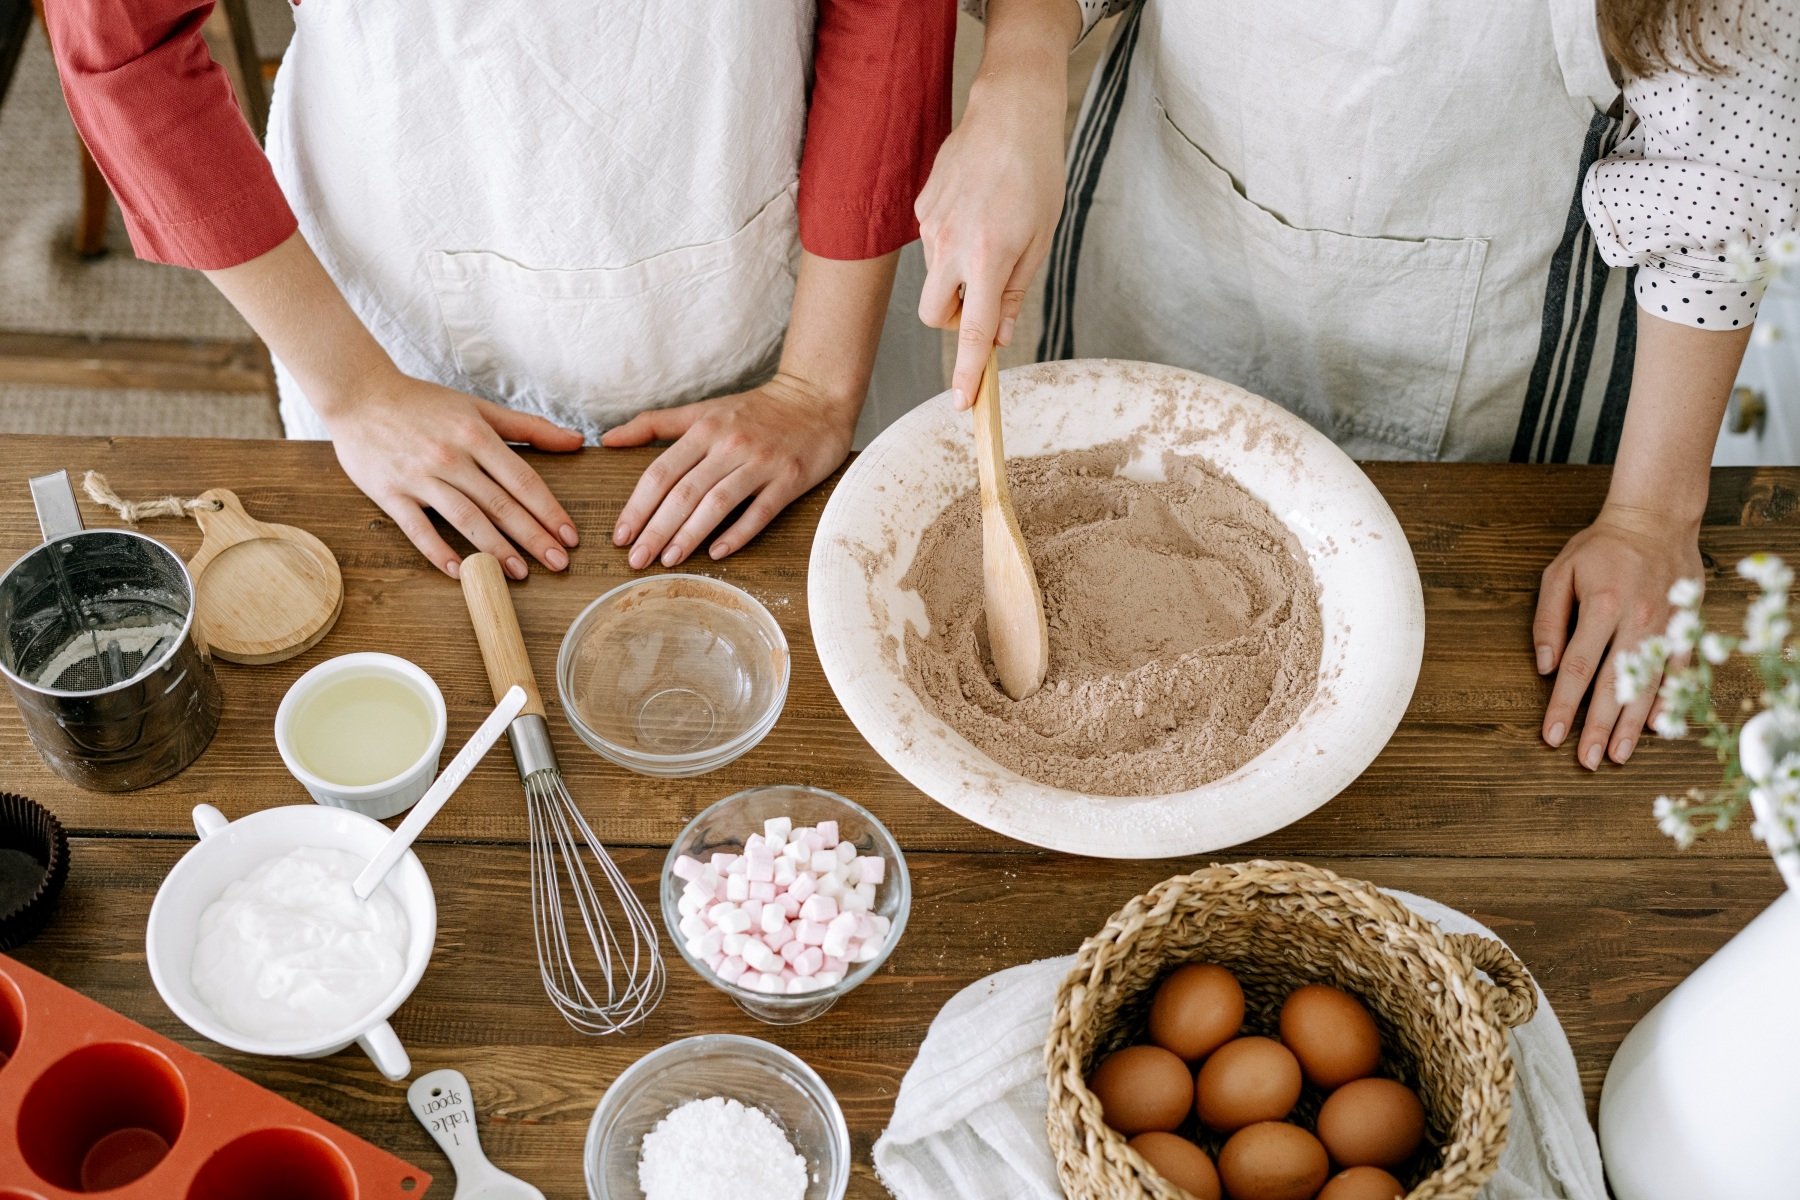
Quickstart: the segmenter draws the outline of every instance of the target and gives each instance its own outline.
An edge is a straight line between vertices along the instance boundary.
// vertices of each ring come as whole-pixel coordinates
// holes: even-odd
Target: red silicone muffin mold
[[[100,1194],[111,1200],[412,1200],[427,1193],[431,1175],[0,953],[0,1200],[72,1200]]]

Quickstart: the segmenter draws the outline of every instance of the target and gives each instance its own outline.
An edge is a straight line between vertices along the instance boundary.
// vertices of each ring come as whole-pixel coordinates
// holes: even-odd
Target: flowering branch
[[[1657,796],[1652,809],[1660,829],[1685,850],[1703,831],[1729,829],[1747,803],[1759,814],[1750,831],[1780,860],[1792,856],[1800,864],[1800,666],[1788,641],[1793,631],[1789,596],[1795,574],[1779,557],[1759,553],[1738,563],[1738,573],[1759,587],[1759,596],[1748,605],[1742,639],[1707,630],[1700,612],[1702,586],[1699,580],[1678,580],[1667,597],[1675,610],[1664,633],[1619,656],[1615,691],[1622,705],[1639,699],[1660,676],[1659,709],[1652,723],[1659,736],[1684,737],[1696,726],[1723,768],[1721,785],[1713,789],[1693,788],[1681,796]],[[1713,697],[1714,672],[1736,653],[1754,662],[1762,680],[1761,708],[1769,717],[1770,763],[1748,771],[1742,757],[1742,727],[1733,727],[1720,716]]]

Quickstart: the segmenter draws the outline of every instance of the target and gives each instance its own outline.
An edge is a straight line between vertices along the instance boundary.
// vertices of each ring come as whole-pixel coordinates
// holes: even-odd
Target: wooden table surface
[[[1073,950],[1122,903],[1161,879],[1213,861],[1291,857],[1432,897],[1474,915],[1505,937],[1533,970],[1568,1031],[1592,1105],[1611,1054],[1632,1023],[1779,893],[1768,857],[1740,830],[1679,854],[1650,819],[1651,797],[1718,778],[1700,746],[1647,739],[1629,766],[1590,774],[1537,738],[1548,685],[1532,671],[1528,632],[1539,571],[1600,506],[1607,478],[1603,468],[1375,463],[1367,470],[1400,517],[1419,563],[1428,615],[1424,666],[1410,710],[1391,743],[1357,782],[1309,818],[1249,845],[1187,860],[1108,863],[1043,852],[973,826],[917,793],[871,751],[840,710],[820,670],[809,634],[804,565],[828,486],[802,500],[743,554],[695,569],[738,583],[769,605],[793,648],[792,684],[782,720],[761,747],[702,778],[667,782],[636,776],[597,758],[553,715],[553,734],[572,791],[643,897],[651,899],[665,846],[702,805],[748,786],[793,781],[838,790],[876,811],[904,845],[917,892],[910,926],[885,969],[815,1023],[781,1030],[758,1025],[674,958],[667,997],[648,1023],[624,1037],[576,1036],[544,1001],[531,948],[524,804],[509,754],[490,755],[417,848],[438,892],[437,952],[417,991],[392,1021],[419,1071],[455,1066],[470,1076],[489,1155],[558,1198],[582,1196],[581,1146],[594,1105],[617,1073],[655,1046],[698,1032],[737,1032],[775,1040],[815,1066],[840,1098],[854,1138],[853,1197],[883,1196],[869,1154],[930,1019],[957,990],[990,971]],[[142,954],[145,917],[160,879],[191,843],[190,807],[210,801],[231,816],[307,799],[274,751],[272,713],[288,684],[322,658],[367,649],[413,658],[438,680],[449,706],[449,745],[462,743],[491,702],[457,584],[435,573],[340,472],[325,444],[0,437],[0,562],[39,541],[25,479],[57,468],[102,470],[125,497],[234,488],[254,517],[307,527],[339,556],[348,594],[337,628],[313,651],[272,667],[220,666],[226,711],[212,747],[181,776],[144,792],[107,796],[78,792],[42,767],[11,704],[0,704],[0,788],[36,797],[59,814],[73,838],[72,871],[59,915],[21,960],[435,1173],[434,1197],[454,1190],[445,1161],[405,1108],[403,1085],[385,1082],[356,1050],[313,1062],[245,1057],[197,1038],[171,1015],[151,988]],[[538,574],[513,590],[530,651],[547,688],[563,630],[585,603],[632,574],[606,536],[649,452],[588,452],[539,464],[587,539],[565,576]],[[1746,592],[1729,567],[1754,549],[1800,554],[1800,470],[1718,471],[1703,535],[1713,604],[1740,609]],[[191,522],[159,521],[147,530],[187,556],[199,543]],[[89,526],[117,522],[83,501]]]

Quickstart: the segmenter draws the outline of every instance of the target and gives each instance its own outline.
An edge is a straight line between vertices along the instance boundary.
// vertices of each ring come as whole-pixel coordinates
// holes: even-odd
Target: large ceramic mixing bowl
[[[1164,452],[1203,458],[1264,502],[1297,538],[1319,586],[1323,639],[1317,694],[1290,730],[1258,756],[1223,778],[1185,792],[1135,797],[1092,795],[1035,782],[997,764],[929,710],[905,681],[906,629],[926,630],[928,622],[918,593],[900,587],[923,532],[949,503],[976,485],[971,419],[940,395],[887,429],[847,470],[823,512],[810,557],[808,599],[816,651],[839,702],[870,745],[908,781],[945,807],[989,829],[1046,848],[1101,857],[1154,858],[1201,853],[1251,840],[1296,821],[1330,800],[1364,769],[1389,740],[1412,696],[1423,649],[1423,596],[1411,550],[1391,509],[1363,472],[1323,434],[1270,402],[1208,376],[1165,366],[1109,360],[1080,360],[1010,369],[1001,374],[1007,453],[1014,458],[1083,449],[1121,440],[1136,441],[1123,475],[1140,480],[1161,479]]]

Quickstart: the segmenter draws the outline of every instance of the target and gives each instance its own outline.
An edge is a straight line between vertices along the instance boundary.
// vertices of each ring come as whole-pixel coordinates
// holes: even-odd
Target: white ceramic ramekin
[[[447,711],[441,692],[428,674],[409,660],[383,653],[359,652],[328,659],[303,674],[288,690],[278,708],[274,728],[277,748],[288,769],[318,804],[350,810],[382,821],[406,810],[422,797],[435,777],[447,730]],[[433,735],[428,750],[401,775],[378,783],[359,786],[337,785],[310,772],[294,752],[289,739],[290,726],[301,702],[320,687],[352,674],[377,673],[405,682],[427,701],[433,715]]]
[[[225,1027],[192,987],[192,962],[201,916],[230,884],[246,877],[258,864],[302,846],[341,850],[372,860],[391,834],[384,825],[354,812],[306,805],[292,805],[263,810],[228,823],[218,808],[200,804],[192,815],[201,840],[173,866],[154,899],[147,924],[146,954],[153,985],[174,1014],[201,1035],[236,1050],[263,1055],[315,1058],[339,1052],[355,1042],[367,1053],[384,1076],[397,1081],[410,1074],[410,1060],[387,1019],[407,999],[422,976],[435,944],[437,914],[434,892],[422,864],[410,849],[390,870],[381,885],[391,893],[407,915],[409,926],[405,974],[385,998],[353,1023],[324,1036],[300,1041],[279,1041],[250,1038]]]

